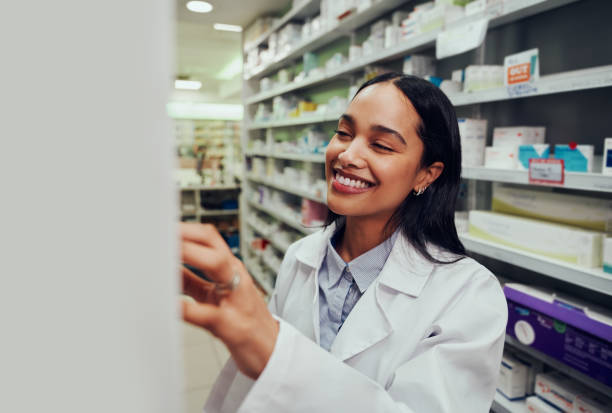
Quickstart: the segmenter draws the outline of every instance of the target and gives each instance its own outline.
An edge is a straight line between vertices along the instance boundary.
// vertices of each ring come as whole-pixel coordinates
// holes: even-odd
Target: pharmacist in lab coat
[[[374,78],[362,86],[342,116],[326,151],[327,202],[330,211],[327,227],[292,244],[284,257],[268,307],[262,299],[243,265],[233,256],[213,226],[182,223],[182,260],[205,271],[216,283],[204,283],[188,270],[183,270],[184,290],[196,300],[183,302],[183,318],[210,331],[225,343],[231,354],[204,407],[204,412],[285,413],[389,412],[420,413],[451,412],[487,412],[493,400],[503,347],[507,308],[499,283],[488,270],[467,256],[454,226],[454,207],[460,182],[461,152],[457,121],[451,102],[436,87],[421,79],[391,73]]]

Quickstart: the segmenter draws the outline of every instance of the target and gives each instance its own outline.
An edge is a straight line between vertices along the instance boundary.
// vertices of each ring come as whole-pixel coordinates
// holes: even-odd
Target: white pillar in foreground
[[[177,245],[175,221],[177,214],[172,178],[173,160],[171,131],[165,108],[173,75],[174,2],[159,0],[54,1],[10,1],[0,7],[0,412],[117,413],[181,412],[180,327],[178,313]]]

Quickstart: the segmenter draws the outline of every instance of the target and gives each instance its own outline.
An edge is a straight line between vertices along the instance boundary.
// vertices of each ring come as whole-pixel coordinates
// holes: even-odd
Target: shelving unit
[[[325,156],[319,153],[278,153],[273,150],[274,145],[250,145],[255,140],[269,140],[281,136],[280,141],[301,128],[316,127],[327,132],[339,118],[341,112],[328,110],[297,117],[255,121],[255,109],[262,104],[269,105],[275,97],[291,94],[305,97],[341,85],[351,86],[369,65],[396,64],[402,57],[419,52],[431,55],[439,34],[484,18],[488,19],[488,29],[508,30],[514,25],[523,25],[529,18],[546,19],[549,14],[559,14],[564,7],[588,7],[580,4],[593,3],[598,0],[523,0],[501,1],[481,12],[458,20],[445,29],[437,29],[417,35],[352,61],[347,61],[338,67],[323,70],[299,80],[261,90],[259,81],[265,77],[273,77],[276,71],[296,67],[304,53],[324,50],[330,55],[328,47],[342,38],[356,39],[360,28],[390,14],[395,9],[410,10],[414,3],[398,0],[382,0],[363,12],[354,11],[338,23],[299,43],[287,53],[277,56],[267,64],[244,74],[244,100],[245,125],[242,142],[244,155],[247,161],[258,157],[281,163],[310,163],[319,168],[324,168]],[[589,66],[577,61],[575,66],[563,65],[555,61],[548,64],[546,72],[534,83],[531,91],[520,96],[511,95],[505,87],[469,93],[450,94],[449,98],[459,113],[470,113],[469,117],[481,117],[484,110],[491,105],[502,108],[524,105],[533,99],[542,100],[551,95],[559,101],[571,100],[577,93],[587,96],[610,93],[612,82],[612,59],[594,59],[595,64]],[[608,297],[612,295],[612,275],[604,273],[601,269],[588,269],[489,242],[467,234],[459,234],[467,250],[505,264],[510,264],[519,270],[526,269],[549,281],[574,285],[590,294]],[[295,196],[324,203],[327,194],[315,194],[268,177],[264,178],[247,173],[245,167],[245,201],[242,209],[244,229],[270,241],[271,246],[283,254],[289,246],[275,243],[270,233],[244,218],[248,212],[254,210],[306,235],[316,230],[305,228],[293,217],[283,215],[279,209],[251,201],[250,191],[261,185]],[[491,182],[524,185],[530,185],[527,171],[495,169],[480,167],[463,167],[462,178],[466,180],[470,199],[468,205],[477,205],[473,198],[489,192],[473,190]],[[564,184],[555,190],[587,191],[590,196],[599,196],[612,199],[612,177],[596,173],[578,173],[566,172]],[[298,15],[312,17],[317,13],[318,2],[305,1],[294,8],[257,41],[262,45],[273,31],[294,20]],[[498,394],[492,407],[493,412],[527,412],[524,401],[511,402]],[[500,60],[485,61],[486,43],[469,57],[473,64],[503,64]],[[541,56],[545,56],[547,45],[530,40],[529,47],[513,50],[512,53],[539,46]],[[553,361],[549,364],[577,378],[580,374]],[[551,144],[568,142],[559,141],[557,136],[548,136]],[[456,58],[462,65],[451,69],[465,68],[466,58]],[[544,360],[544,355],[532,353],[527,347],[520,349]],[[600,391],[607,390],[590,381],[590,386]],[[575,114],[561,112],[558,116],[567,118]],[[581,136],[572,136],[572,140],[579,140]],[[251,45],[245,52],[251,51],[255,46]],[[319,61],[319,67],[324,67],[324,62]]]

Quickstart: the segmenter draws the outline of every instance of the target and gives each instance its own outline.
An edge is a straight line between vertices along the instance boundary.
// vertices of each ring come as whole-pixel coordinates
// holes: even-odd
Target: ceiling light
[[[193,12],[200,13],[207,13],[213,10],[213,6],[209,3],[204,1],[189,1],[186,5],[187,9],[188,9]]]
[[[199,81],[183,80],[178,79],[180,80],[175,80],[175,89],[194,90],[199,90],[203,84]]]
[[[226,24],[220,23],[214,23],[214,29],[222,31],[241,32],[242,32],[242,27],[237,25]]]

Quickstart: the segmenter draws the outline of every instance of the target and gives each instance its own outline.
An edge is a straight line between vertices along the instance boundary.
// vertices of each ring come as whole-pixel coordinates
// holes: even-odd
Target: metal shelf
[[[267,207],[252,201],[248,201],[249,205],[259,210],[264,212],[287,225],[301,232],[306,235],[310,234],[316,231],[318,229],[314,228],[313,229],[304,227],[302,224],[295,222],[289,217],[287,217],[275,211],[273,208]]]
[[[220,185],[216,186],[196,185],[192,185],[194,186],[180,187],[180,191],[195,190],[207,191],[226,190],[235,190],[241,188],[237,185]]]
[[[582,267],[534,254],[526,252],[480,239],[464,233],[459,235],[460,239],[465,246],[467,250],[483,255],[560,280],[608,295],[612,296],[612,275],[604,273],[602,269],[593,269]]]
[[[269,297],[273,292],[273,287],[268,284],[268,283],[264,281],[265,278],[261,272],[254,269],[256,268],[253,264],[251,260],[245,259],[244,262],[247,269],[249,273],[256,282],[265,292]]]
[[[225,216],[236,215],[240,214],[238,209],[226,210],[206,210],[202,209],[197,212],[197,215],[202,216]]]
[[[294,19],[303,19],[315,15],[319,9],[320,1],[316,0],[306,0],[301,2],[286,13],[265,32],[254,41],[245,46],[243,52],[248,53],[252,50],[258,47],[268,39],[270,35],[279,29],[291,20]]]
[[[283,185],[267,179],[265,179],[251,175],[246,175],[247,180],[254,182],[263,184],[283,191],[289,193],[308,199],[323,203],[327,202],[325,196],[317,196],[317,195],[305,190],[293,187]]]
[[[337,121],[341,115],[341,113],[330,113],[332,114],[316,115],[307,115],[294,118],[261,122],[254,122],[247,125],[247,129],[250,130],[272,128],[285,127],[320,123],[324,122]]]
[[[469,93],[449,94],[449,98],[454,106],[461,106],[514,99],[575,91],[588,89],[609,87],[612,86],[612,65],[602,66],[579,70],[564,72],[540,77],[533,85],[533,90],[528,93],[517,96],[511,96],[506,88],[499,88]]]
[[[294,160],[298,161],[318,163],[325,163],[325,154],[303,154],[281,153],[275,153],[260,151],[249,151],[245,152],[245,156],[251,157],[253,156],[266,157],[278,159]]]
[[[328,70],[325,74],[295,82],[267,91],[263,91],[245,99],[246,104],[252,104],[295,90],[315,85],[347,75],[354,72],[361,70],[368,65],[394,59],[429,48],[434,47],[438,35],[443,29],[438,29],[421,34],[399,42],[398,44],[379,53],[356,60],[343,65],[339,68]],[[506,24],[558,7],[577,1],[578,0],[523,0],[504,5],[505,10],[502,9],[502,4],[495,5],[482,12],[466,17],[453,23],[450,28],[459,26],[483,18],[489,18],[489,29]],[[267,67],[260,73],[268,73]],[[470,99],[462,95],[457,98]]]
[[[521,400],[511,401],[506,398],[498,392],[496,391],[494,400],[491,409],[494,413],[528,413],[525,399]]]
[[[322,32],[315,36],[302,41],[286,54],[278,56],[268,65],[260,68],[245,76],[245,79],[249,80],[255,78],[259,78],[271,73],[275,70],[284,66],[306,53],[328,44],[341,37],[349,35],[352,31],[396,8],[400,5],[407,2],[409,0],[382,0],[363,11],[359,13],[350,15],[337,24],[327,28]]]
[[[463,179],[469,179],[518,184],[529,185],[528,171],[513,170],[507,169],[497,169],[481,167],[462,167],[462,173],[461,175]],[[589,191],[612,192],[612,175],[604,175],[600,173],[586,173],[566,172],[564,185],[543,185],[548,186]]]
[[[288,244],[282,244],[273,239],[268,231],[265,231],[253,222],[247,220],[247,225],[251,227],[254,231],[258,233],[268,240],[273,247],[274,247],[280,252],[284,254],[288,249],[290,245]]]

